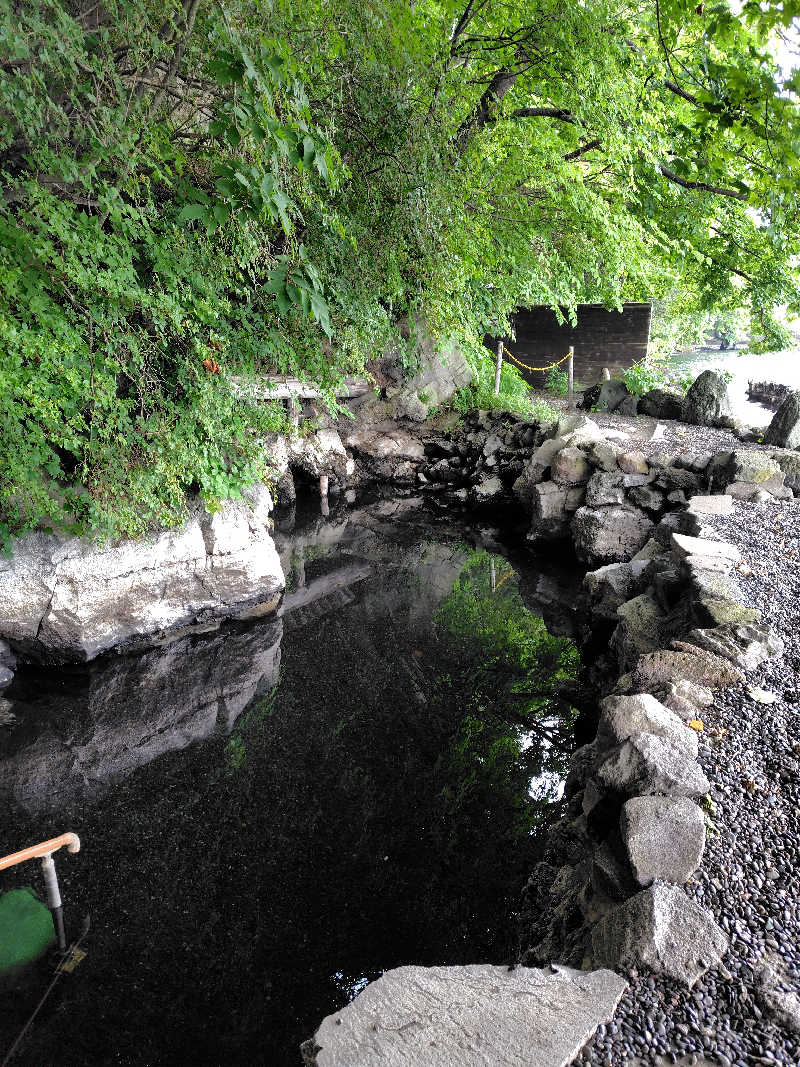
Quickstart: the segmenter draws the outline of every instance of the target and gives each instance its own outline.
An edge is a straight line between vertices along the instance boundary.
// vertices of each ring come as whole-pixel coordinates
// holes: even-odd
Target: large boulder
[[[648,733],[639,733],[628,738],[615,748],[596,769],[595,777],[603,788],[628,797],[656,793],[694,797],[700,797],[709,791],[710,783],[698,764],[687,753],[683,747],[656,735]]]
[[[637,560],[630,562],[614,563],[586,573],[582,584],[589,597],[593,616],[613,620],[617,620],[617,609],[623,604],[642,591],[647,582],[649,560]]]
[[[684,681],[710,689],[722,688],[742,684],[745,679],[741,670],[729,661],[698,646],[689,652],[681,650],[661,650],[643,655],[638,661],[633,671],[626,678],[625,690],[633,692],[656,692],[673,683]]]
[[[550,481],[532,486],[532,519],[528,539],[533,541],[538,540],[554,540],[567,536],[572,515],[582,498],[583,491],[581,487],[569,487]]]
[[[683,396],[678,392],[661,388],[654,388],[643,394],[639,400],[638,413],[660,419],[679,420],[682,414],[683,402]]]
[[[522,472],[513,484],[513,491],[520,503],[530,514],[533,510],[533,493],[534,487],[549,478],[552,465],[558,454],[566,445],[564,438],[558,436],[544,441],[531,455]]]
[[[265,486],[253,488],[246,501],[227,502],[213,515],[197,502],[181,529],[164,530],[147,537],[100,545],[85,539],[36,531],[13,542],[11,558],[0,558],[0,633],[18,652],[48,662],[87,661],[112,648],[144,648],[193,627],[212,628],[219,620],[277,609],[285,579],[269,527],[272,500]]]
[[[612,471],[598,471],[594,473],[587,484],[587,493],[586,498],[587,506],[594,508],[610,505],[621,505],[625,503],[625,497],[624,475],[617,468]]]
[[[478,964],[465,966],[404,966],[387,971],[341,1010],[327,1017],[301,1051],[306,1067],[451,1067],[532,1067],[568,1067],[598,1028],[612,1017],[628,983],[607,969],[589,973],[556,966],[543,969]]]
[[[620,606],[617,612],[619,621],[610,643],[610,648],[617,656],[621,669],[625,670],[633,666],[640,656],[657,648],[662,644],[662,630],[664,623],[664,614],[660,607],[649,593],[645,592],[633,598]]]
[[[640,796],[629,799],[623,806],[620,821],[620,828],[623,841],[634,876],[641,886],[650,886],[655,880],[682,884],[687,881],[700,864],[705,844],[706,831],[705,818],[700,808],[686,797],[662,796]]]
[[[649,538],[654,525],[645,513],[633,507],[619,506],[595,508],[584,506],[577,510],[572,521],[573,537],[577,555],[583,561],[595,566],[604,563],[628,561],[642,548]]]
[[[588,481],[591,474],[591,468],[583,451],[577,447],[569,446],[558,452],[552,464],[552,480],[565,486],[584,484]]]
[[[606,380],[587,390],[583,395],[582,407],[586,410],[592,410],[602,412],[612,412],[617,410],[623,402],[630,394],[626,384],[620,380]]]
[[[782,653],[784,646],[782,639],[771,632],[768,627],[749,623],[733,622],[706,629],[693,629],[686,637],[686,642],[716,656],[729,660],[738,667],[744,670],[755,670],[766,660]]]
[[[800,392],[795,391],[791,393],[784,399],[773,418],[763,438],[764,444],[771,445],[781,448],[794,449],[800,447]]]
[[[635,968],[643,965],[655,972],[664,974],[690,987],[708,970],[719,963],[728,948],[728,939],[710,915],[696,904],[677,886],[657,882],[617,907],[595,925],[592,932],[592,954],[596,966]]]
[[[692,759],[696,759],[698,752],[697,734],[683,723],[677,714],[666,707],[650,693],[626,695],[610,695],[600,703],[601,713],[597,734],[597,744],[610,747],[618,745],[634,735],[641,733],[652,734],[677,746]]]
[[[708,370],[702,373],[691,386],[684,399],[681,416],[682,421],[695,425],[720,426],[733,426],[732,409],[727,384],[723,376],[716,372]]]

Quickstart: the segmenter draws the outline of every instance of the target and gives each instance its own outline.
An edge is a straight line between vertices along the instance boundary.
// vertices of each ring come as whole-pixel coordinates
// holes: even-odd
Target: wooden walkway
[[[267,401],[280,400],[285,402],[293,424],[296,428],[301,418],[301,401],[307,399],[318,399],[323,395],[318,389],[308,383],[296,378],[273,376],[261,376],[254,379],[234,378],[234,388],[237,393],[250,399]],[[348,399],[362,396],[369,392],[371,386],[366,380],[346,377],[335,392],[338,399]]]

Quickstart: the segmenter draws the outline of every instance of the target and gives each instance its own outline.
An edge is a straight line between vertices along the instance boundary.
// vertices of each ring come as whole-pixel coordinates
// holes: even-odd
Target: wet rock
[[[710,915],[698,906],[677,886],[657,882],[620,905],[597,923],[592,932],[592,954],[596,965],[623,968],[635,968],[643,965],[658,974],[663,974],[690,987],[708,970],[719,963],[728,948],[728,939]]]
[[[601,712],[597,736],[598,744],[608,747],[617,746],[632,736],[643,733],[652,734],[665,740],[680,748],[683,753],[692,759],[696,759],[698,752],[698,735],[683,723],[677,715],[648,692],[624,696],[614,695],[605,698],[600,704]]]
[[[661,796],[640,796],[629,799],[623,806],[620,822],[622,838],[634,875],[640,886],[647,887],[657,880],[680,884],[685,883],[699,866],[705,845],[706,829],[705,818],[700,808],[686,797]]]
[[[780,483],[783,484],[782,472],[778,463],[767,452],[752,450],[736,450],[732,454],[729,472],[731,482],[749,482],[759,484],[767,482],[776,476],[780,476]]]
[[[572,523],[573,538],[579,559],[590,564],[596,564],[630,560],[648,540],[654,525],[645,513],[632,507],[617,506],[598,508],[585,506],[576,511]]]
[[[12,671],[17,667],[17,657],[7,642],[0,639],[0,666]]]
[[[794,449],[800,447],[800,392],[792,392],[784,399],[773,418],[763,438],[764,444],[776,446],[782,448]]]
[[[629,796],[637,796],[652,793],[698,797],[709,791],[711,785],[699,765],[688,755],[685,749],[661,737],[646,732],[629,737],[612,751],[596,770],[595,777],[602,786],[617,793]]]
[[[721,375],[708,369],[700,375],[689,389],[683,402],[681,420],[689,424],[721,427],[733,425],[732,410],[727,384]]]
[[[559,451],[552,464],[552,480],[562,485],[575,485],[582,484],[588,481],[591,474],[591,468],[583,451],[575,447],[570,446]]]
[[[448,967],[405,966],[390,970],[371,983],[345,1008],[327,1017],[303,1050],[304,1063],[318,1067],[352,1067],[379,1063],[388,1067],[463,1067],[531,1067],[567,1067],[600,1025],[611,1018],[628,983],[609,970],[586,972],[556,966],[541,970],[483,964]]]
[[[680,420],[682,415],[683,397],[680,393],[662,388],[656,388],[648,391],[642,395],[639,402],[638,413],[659,419]]]
[[[733,686],[744,682],[744,674],[729,661],[697,647],[688,652],[679,650],[663,650],[646,654],[640,658],[630,676],[631,689],[635,692],[654,692],[671,683],[686,681],[711,689]]]
[[[645,475],[649,473],[649,466],[646,458],[642,452],[636,451],[621,453],[618,459],[618,466],[625,474],[643,474]]]
[[[564,785],[564,794],[568,799],[580,792],[585,786],[594,769],[599,757],[599,747],[594,741],[575,750],[570,757],[570,768]]]

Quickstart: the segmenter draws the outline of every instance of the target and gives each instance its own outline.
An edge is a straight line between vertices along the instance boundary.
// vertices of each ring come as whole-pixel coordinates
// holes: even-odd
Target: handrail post
[[[66,951],[66,939],[65,934],[62,903],[55,865],[51,852],[41,857],[42,868],[47,896],[48,907],[51,911],[57,936],[59,949],[62,954]]]
[[[503,361],[503,341],[499,339],[497,346],[497,353],[494,386],[494,395],[499,396],[502,365]]]

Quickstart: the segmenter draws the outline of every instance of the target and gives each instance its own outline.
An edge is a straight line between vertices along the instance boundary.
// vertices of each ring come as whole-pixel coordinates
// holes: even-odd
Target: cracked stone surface
[[[562,967],[541,969],[484,965],[457,967],[401,967],[386,972],[341,1011],[326,1017],[313,1039],[302,1047],[305,1064],[321,1067],[475,1067],[567,1067],[596,1030],[611,1017],[628,983],[611,970],[584,972]]]

